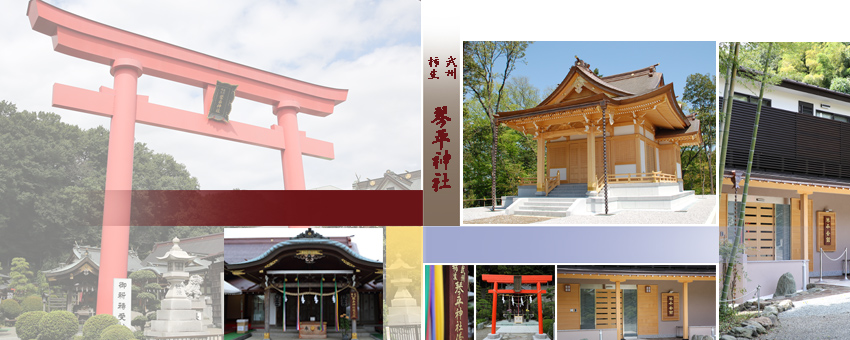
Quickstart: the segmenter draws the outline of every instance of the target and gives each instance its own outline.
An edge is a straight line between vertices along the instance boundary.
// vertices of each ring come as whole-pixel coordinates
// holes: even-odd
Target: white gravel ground
[[[850,318],[850,293],[840,294],[794,302],[795,308],[779,314],[779,318],[781,325],[758,339],[782,340],[789,339],[850,339],[847,329],[847,323]]]

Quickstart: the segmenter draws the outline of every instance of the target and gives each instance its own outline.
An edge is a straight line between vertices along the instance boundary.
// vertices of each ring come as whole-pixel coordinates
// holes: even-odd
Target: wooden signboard
[[[662,321],[679,321],[679,293],[663,293],[661,301],[662,305]]]
[[[357,291],[353,289],[349,289],[350,295],[350,320],[354,320],[358,319],[358,295]]]
[[[822,248],[823,251],[832,252],[836,251],[836,241],[835,237],[836,225],[836,212],[821,212],[817,212],[818,250]]]
[[[449,266],[443,266],[445,282],[445,308],[446,314],[445,335],[445,340],[468,340],[467,328],[468,322],[468,295],[469,287],[467,266],[463,265],[453,265]]]

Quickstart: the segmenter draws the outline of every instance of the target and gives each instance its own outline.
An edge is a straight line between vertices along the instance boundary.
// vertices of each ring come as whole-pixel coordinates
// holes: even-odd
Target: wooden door
[[[747,203],[744,221],[744,243],[748,260],[775,260],[775,213],[774,204],[768,203]]]
[[[657,285],[638,285],[637,295],[638,299],[637,315],[638,319],[638,335],[651,335],[658,334],[658,310],[659,294]],[[647,292],[647,287],[649,287],[649,292]]]
[[[568,183],[587,183],[587,141],[571,143],[569,147],[569,170]]]
[[[606,329],[617,328],[616,319],[617,321],[617,313],[615,289],[596,289],[596,329]],[[621,302],[622,300],[622,290],[621,292]]]

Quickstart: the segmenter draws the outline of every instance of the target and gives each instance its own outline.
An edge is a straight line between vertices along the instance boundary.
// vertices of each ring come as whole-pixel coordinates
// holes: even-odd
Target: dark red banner
[[[369,191],[341,190],[212,190],[180,191],[174,190],[152,191],[137,190],[132,192],[131,226],[388,226],[421,226],[423,221],[423,195],[421,190]],[[106,197],[126,197],[126,192],[107,193]],[[121,221],[106,222],[107,225],[122,225]]]

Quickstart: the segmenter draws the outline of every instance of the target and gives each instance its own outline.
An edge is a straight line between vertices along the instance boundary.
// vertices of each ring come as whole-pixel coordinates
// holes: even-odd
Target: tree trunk
[[[721,291],[720,304],[725,307],[732,275],[732,269],[742,234],[747,200],[752,163],[756,142],[765,85],[769,63],[771,58],[770,54],[772,49],[773,43],[769,43],[764,62],[760,87],[759,99],[757,108],[747,166],[744,183],[744,188],[742,196],[742,207],[738,213],[739,214],[736,229],[736,234],[730,255],[727,261],[728,264],[724,278],[723,290]]]

